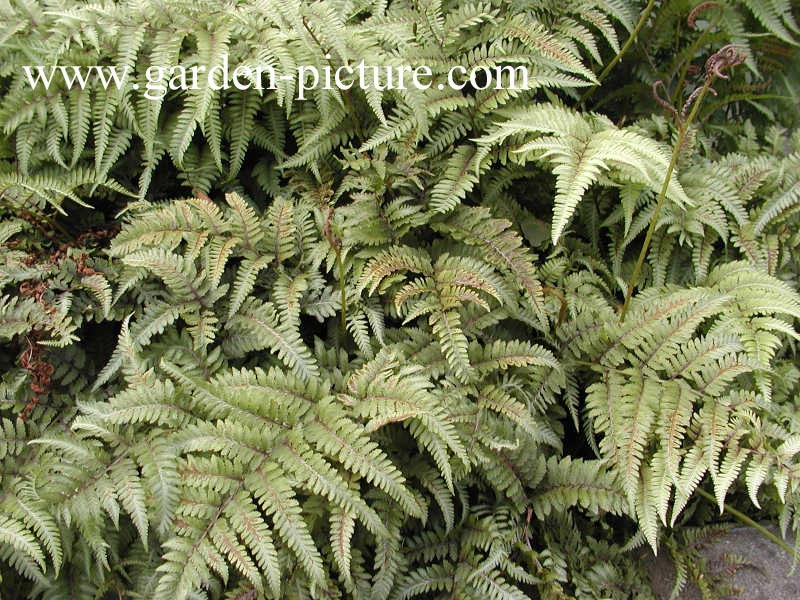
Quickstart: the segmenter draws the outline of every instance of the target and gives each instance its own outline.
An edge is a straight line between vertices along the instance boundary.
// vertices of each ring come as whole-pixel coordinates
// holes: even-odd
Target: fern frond
[[[600,115],[582,116],[567,109],[547,104],[516,111],[509,115],[507,120],[495,126],[493,131],[477,140],[484,156],[494,145],[503,143],[510,138],[518,140],[523,133],[544,136],[512,147],[512,153],[519,156],[518,160],[546,160],[555,165],[553,171],[556,176],[556,194],[551,235],[553,243],[557,243],[585,192],[603,173],[612,169],[620,171],[627,178],[645,185],[658,192],[669,161],[669,153],[660,145],[651,139],[632,130],[618,129]],[[667,196],[682,206],[692,204],[675,177],[671,178]]]
[[[277,312],[273,304],[261,302],[250,298],[226,324],[228,335],[224,344],[230,353],[241,354],[269,347],[286,366],[302,377],[312,379],[319,376],[318,366],[310,350],[302,339],[295,325],[279,321]]]

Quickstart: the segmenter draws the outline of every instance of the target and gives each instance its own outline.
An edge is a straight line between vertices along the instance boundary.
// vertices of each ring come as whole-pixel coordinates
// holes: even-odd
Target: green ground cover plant
[[[680,567],[675,592],[698,573],[689,542],[734,516],[778,522],[785,532],[800,533],[800,370],[797,359],[800,245],[800,28],[789,0],[594,0],[457,2],[445,0],[120,0],[0,0],[0,597],[89,599],[484,599],[651,598],[640,554],[671,551]],[[151,65],[217,68],[268,65],[288,74],[302,65],[334,69],[362,61],[379,67],[427,65],[433,84],[426,89],[308,89],[301,100],[291,77],[269,89],[221,89],[208,83],[147,98]],[[132,73],[122,86],[30,86],[24,66],[122,66]],[[525,66],[529,89],[493,89],[478,77],[458,89],[442,84],[455,65],[473,69]]]

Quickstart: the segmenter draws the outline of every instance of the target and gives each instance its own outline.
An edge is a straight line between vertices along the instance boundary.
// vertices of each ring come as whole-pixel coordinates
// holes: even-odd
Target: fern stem
[[[764,527],[756,522],[745,514],[723,502],[724,511],[729,513],[738,521],[743,524],[753,528],[794,557],[794,549],[774,534]],[[716,505],[717,501],[715,497],[703,489],[698,487],[695,491],[700,495]]]
[[[651,217],[645,239],[633,271],[626,293],[626,297],[621,311],[620,322],[624,321],[632,297],[633,291],[637,283],[652,240],[653,235],[656,228],[659,215],[665,199],[671,177],[675,169],[685,138],[690,126],[698,111],[703,99],[711,85],[711,79],[707,78],[687,117],[680,126],[677,138],[659,195],[654,213]]]
[[[689,69],[692,64],[691,59],[685,61],[680,70],[678,75],[678,79],[671,100],[672,104],[676,104],[678,102],[680,94],[683,89],[684,84]],[[691,45],[690,50],[687,54],[690,57],[695,55],[697,51],[709,36],[708,34],[709,30],[705,30],[701,34]]]
[[[677,103],[685,81],[686,81],[686,76],[691,65],[691,57],[695,55],[701,46],[705,43],[709,41],[713,34],[712,30],[718,26],[721,20],[722,16],[719,14],[709,28],[705,29],[691,45],[689,51],[685,54],[690,58],[684,62],[680,70],[679,77],[671,100],[673,104]]]
[[[641,15],[636,25],[628,38],[620,50],[604,68],[597,78],[597,83],[593,84],[583,95],[579,102],[582,107],[588,99],[600,85],[614,67],[628,51],[635,41],[638,35],[641,31],[655,6],[655,0],[650,0]]]
[[[339,272],[339,279],[341,303],[340,318],[340,324],[342,339],[346,338],[346,289],[343,264],[341,254],[341,248],[336,248],[336,258],[337,268]]]

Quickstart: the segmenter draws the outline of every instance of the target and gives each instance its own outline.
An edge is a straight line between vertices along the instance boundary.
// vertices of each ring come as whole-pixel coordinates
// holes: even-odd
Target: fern
[[[659,174],[665,170],[669,161],[667,153],[654,142],[631,131],[619,130],[609,122],[597,116],[586,118],[556,106],[544,105],[513,113],[491,133],[478,140],[484,155],[494,146],[523,133],[546,135],[528,142],[515,144],[508,155],[509,160],[548,160],[555,164],[553,171],[556,176],[556,192],[551,236],[555,244],[564,232],[573,213],[588,187],[598,179],[600,174],[613,168],[619,171],[621,176],[657,191],[660,187]],[[681,205],[690,203],[680,185],[670,182],[670,198]]]
[[[5,18],[0,45],[0,595],[23,598],[407,598],[631,598],[647,594],[647,577],[634,548],[642,544],[675,555],[682,581],[722,582],[703,573],[693,549],[722,517],[696,505],[708,500],[800,530],[798,511],[798,248],[797,18],[784,0],[707,3],[570,0],[533,3],[250,0],[226,6],[214,1],[88,3],[0,1]],[[363,62],[378,69],[427,66],[431,74],[428,89],[298,88],[297,67],[315,67],[322,76]],[[31,87],[22,66],[126,68],[125,81],[104,88],[96,71],[83,89],[60,80]],[[187,90],[158,90],[149,66],[218,71]],[[219,87],[223,67],[261,69],[247,90]],[[729,43],[748,53],[747,68],[727,70],[726,53]]]

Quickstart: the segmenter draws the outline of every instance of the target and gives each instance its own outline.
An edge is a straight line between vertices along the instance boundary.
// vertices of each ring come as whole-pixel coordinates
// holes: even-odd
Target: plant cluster
[[[695,544],[732,512],[778,521],[784,529],[800,533],[800,374],[795,347],[800,316],[800,134],[798,112],[800,31],[788,0],[595,0],[458,2],[447,0],[122,0],[0,0],[0,596],[11,598],[275,599],[546,598],[651,598],[637,552],[669,549],[679,566],[676,594],[690,577],[701,579]],[[435,83],[427,90],[315,89],[301,102],[290,78],[273,90],[196,88],[150,99],[143,95],[149,65],[270,65],[280,72],[354,64],[362,59],[375,66],[429,65]],[[23,65],[127,66],[132,74],[121,87],[30,87]],[[525,65],[531,74],[529,90],[437,87],[452,66]]]

